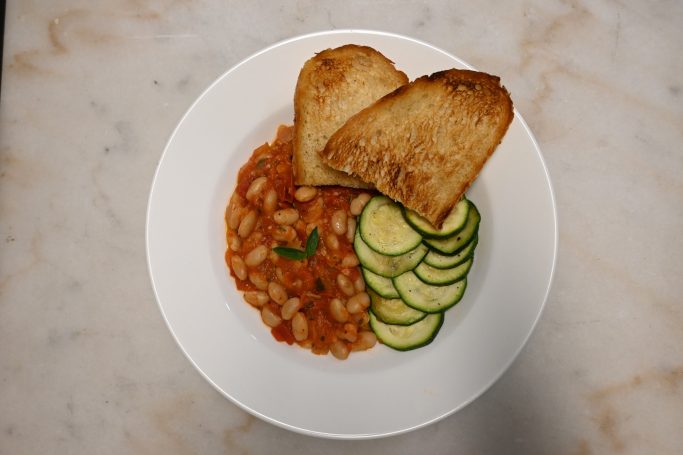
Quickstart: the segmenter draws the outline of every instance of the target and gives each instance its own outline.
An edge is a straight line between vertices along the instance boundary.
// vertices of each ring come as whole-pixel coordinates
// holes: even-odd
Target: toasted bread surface
[[[334,169],[322,162],[319,153],[325,146],[329,138],[347,119],[383,96],[408,82],[407,76],[403,72],[396,70],[392,62],[376,50],[369,47],[350,44],[333,49],[324,50],[306,62],[300,72],[295,91],[294,102],[295,115],[293,167],[296,185],[337,185],[366,188],[371,186],[359,179]]]
[[[506,89],[501,85],[498,77],[475,71],[452,69],[421,77],[387,95],[352,117],[332,135],[321,154],[323,160],[333,168],[346,172],[374,185],[378,190],[417,212],[438,227],[478,175],[486,161],[501,141],[514,115],[512,102]]]

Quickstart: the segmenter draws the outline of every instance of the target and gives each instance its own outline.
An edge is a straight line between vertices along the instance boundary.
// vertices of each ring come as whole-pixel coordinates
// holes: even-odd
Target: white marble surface
[[[683,12],[681,1],[452,2],[379,1],[320,2],[133,0],[8,0],[0,114],[0,454],[79,453],[135,453],[334,454],[357,453],[681,454],[683,434]],[[542,146],[554,183],[560,219],[560,249],[555,281],[543,318],[518,360],[492,389],[461,412],[425,429],[388,439],[352,442],[323,440],[298,435],[257,420],[227,401],[198,375],[174,343],[156,305],[146,269],[144,237],[146,202],[155,167],[167,138],[184,111],[210,82],[238,61],[265,46],[293,35],[333,28],[364,28],[398,32],[434,43],[486,71],[500,75]]]

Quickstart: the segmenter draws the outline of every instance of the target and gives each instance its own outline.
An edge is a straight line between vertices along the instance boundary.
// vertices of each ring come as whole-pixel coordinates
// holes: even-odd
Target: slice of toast
[[[334,168],[354,175],[374,185],[378,190],[417,212],[438,227],[480,172],[484,164],[502,139],[514,116],[512,102],[506,89],[501,85],[498,77],[475,71],[453,69],[421,77],[387,95],[349,119],[330,139],[321,154],[322,160]]]
[[[407,77],[403,72],[396,70],[392,62],[380,53],[369,47],[354,45],[346,45],[338,48],[324,50],[306,62],[300,72],[295,91],[294,102],[295,117],[294,126],[293,166],[296,185],[339,185],[351,187],[370,188],[368,184],[343,172],[335,170],[323,163],[319,155],[331,135],[351,116],[402,85],[408,83]]]

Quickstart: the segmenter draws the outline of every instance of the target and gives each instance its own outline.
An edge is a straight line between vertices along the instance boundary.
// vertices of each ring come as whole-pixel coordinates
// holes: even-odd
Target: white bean
[[[228,236],[228,242],[230,250],[234,252],[239,252],[241,248],[242,243],[241,240],[237,234],[231,231],[229,235]]]
[[[347,213],[343,210],[337,210],[332,214],[330,223],[334,233],[341,236],[347,233]]]
[[[305,316],[301,312],[297,312],[292,319],[292,332],[294,336],[297,341],[302,341],[308,338],[308,323]]]
[[[244,297],[247,302],[256,307],[259,308],[266,304],[269,300],[268,296],[265,292],[259,291],[248,291],[244,293]]]
[[[242,212],[243,209],[236,200],[232,200],[228,213],[228,224],[231,229],[236,230],[240,224]]]
[[[374,333],[369,331],[361,331],[358,335],[357,341],[352,344],[352,351],[356,351],[365,350],[372,348],[376,343],[377,339]]]
[[[277,192],[273,189],[271,189],[266,192],[263,203],[263,208],[266,213],[272,213],[277,207],[277,197],[278,199]]]
[[[266,277],[263,273],[257,271],[253,271],[249,273],[249,281],[257,287],[257,289],[264,291],[268,289],[268,281]]]
[[[324,238],[325,240],[325,244],[329,249],[334,250],[338,250],[340,245],[337,236],[333,233],[327,233]]]
[[[296,238],[297,234],[294,228],[290,226],[275,226],[272,235],[275,240],[283,242],[291,242]]]
[[[357,337],[357,326],[351,323],[346,323],[343,327],[343,331],[341,334],[337,333],[339,337],[348,341],[352,342],[356,341]]]
[[[359,261],[356,255],[352,252],[347,254],[342,258],[341,265],[342,268],[349,268],[357,266],[359,263]]]
[[[350,298],[347,302],[346,307],[349,312],[353,314],[358,313],[366,309],[370,304],[370,298],[368,294],[364,292],[360,292]]]
[[[242,238],[247,238],[253,231],[256,225],[258,218],[256,211],[250,210],[241,221],[238,228],[238,235]]]
[[[246,280],[248,273],[245,263],[241,257],[234,254],[231,258],[231,263],[232,269],[238,279],[242,280]]]
[[[297,297],[294,297],[287,300],[283,305],[281,309],[281,314],[283,319],[290,320],[293,316],[293,315],[297,313],[302,306],[301,300]]]
[[[270,327],[274,328],[281,324],[282,320],[280,316],[275,313],[269,306],[264,306],[261,312],[261,316],[264,323]]]
[[[268,182],[267,177],[263,176],[257,178],[253,180],[248,189],[246,193],[246,199],[253,202],[261,193],[265,187],[266,183]]]
[[[287,293],[285,289],[281,284],[272,281],[268,283],[268,293],[271,299],[280,305],[284,304],[287,300]]]
[[[353,296],[356,292],[353,284],[349,278],[345,275],[340,272],[337,276],[336,281],[339,288],[345,295],[349,296]]]
[[[311,201],[315,197],[317,193],[317,189],[314,187],[306,186],[302,186],[297,189],[294,196],[297,201],[302,202],[306,202]]]
[[[361,193],[355,198],[351,201],[349,209],[352,215],[359,216],[363,209],[372,196],[367,193]]]
[[[349,319],[349,314],[343,302],[339,299],[334,298],[330,302],[329,307],[330,313],[335,320],[339,322],[345,322]]]
[[[345,360],[349,354],[349,350],[345,343],[341,341],[337,340],[330,345],[330,351],[334,357],[340,360]]]
[[[292,208],[288,208],[286,209],[282,209],[274,212],[273,217],[274,221],[278,224],[285,225],[291,225],[295,223],[299,218],[299,214],[297,210]]]
[[[264,245],[259,245],[247,254],[244,261],[247,266],[252,267],[260,265],[267,257],[268,253],[268,248]]]
[[[353,217],[349,217],[347,220],[347,226],[346,237],[348,241],[352,243],[354,240],[355,233],[356,229],[356,221]]]
[[[359,292],[365,291],[366,287],[362,274],[359,274],[358,278],[353,282],[355,290]]]

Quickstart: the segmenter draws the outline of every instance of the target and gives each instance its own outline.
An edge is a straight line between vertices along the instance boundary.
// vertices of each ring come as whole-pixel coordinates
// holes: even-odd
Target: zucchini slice
[[[378,253],[370,248],[362,239],[358,230],[354,240],[354,248],[357,255],[362,266],[374,273],[384,277],[391,278],[395,277],[405,272],[413,269],[418,265],[429,250],[424,244],[420,244],[413,250],[405,254],[398,256],[386,256]]]
[[[394,287],[391,279],[376,274],[365,267],[361,267],[363,277],[367,286],[380,296],[387,299],[398,299],[399,297],[398,293]]]
[[[423,319],[411,325],[405,326],[386,324],[380,321],[374,313],[370,311],[370,325],[379,340],[384,344],[396,350],[402,351],[406,351],[422,347],[429,344],[435,338],[443,323],[444,317],[442,313],[430,314]]]
[[[422,236],[408,224],[402,214],[401,206],[385,196],[378,195],[374,197],[368,202],[360,216],[359,230],[364,241],[370,248],[383,255],[396,256],[404,254],[416,248],[422,242]]]
[[[478,240],[478,235],[474,235],[476,236],[462,249],[457,254],[451,255],[443,255],[433,250],[428,253],[423,260],[423,263],[438,269],[446,269],[454,267],[464,262],[468,259],[473,256]]]
[[[394,285],[403,301],[409,306],[420,311],[431,313],[441,312],[446,310],[458,303],[464,294],[467,284],[466,278],[451,284],[443,286],[436,286],[428,284],[419,279],[415,273],[409,271],[393,279]]]
[[[441,286],[447,285],[458,281],[467,275],[473,263],[473,259],[469,257],[469,259],[457,266],[449,269],[441,269],[435,268],[422,262],[414,270],[415,275],[421,280],[426,283]]]
[[[371,291],[370,293],[371,301],[371,312],[382,322],[386,324],[401,325],[410,325],[421,320],[427,316],[427,313],[416,310],[408,306],[400,299],[386,299]]]
[[[469,205],[467,199],[463,197],[454,207],[444,221],[441,228],[439,230],[423,217],[412,210],[404,209],[403,213],[406,220],[411,226],[426,238],[444,238],[449,237],[463,229],[466,223],[468,217]]]
[[[479,224],[481,217],[475,205],[468,201],[470,208],[468,211],[467,221],[463,229],[451,237],[443,239],[425,239],[425,242],[431,247],[441,253],[448,255],[457,253],[466,246],[474,237],[477,233]]]

